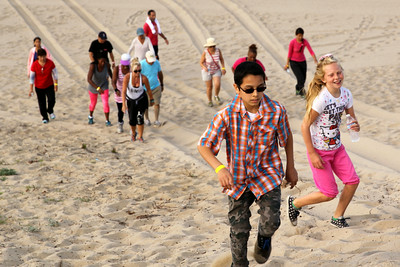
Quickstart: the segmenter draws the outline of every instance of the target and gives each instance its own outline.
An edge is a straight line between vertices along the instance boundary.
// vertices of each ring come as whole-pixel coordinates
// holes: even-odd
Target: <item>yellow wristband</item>
[[[222,169],[227,168],[223,165],[219,165],[215,170],[216,174],[217,173]]]
[[[53,84],[56,86],[59,84],[55,83]]]
[[[225,70],[225,67],[223,67],[222,70]]]
[[[95,90],[99,91],[100,89],[100,87],[96,87],[98,88]]]

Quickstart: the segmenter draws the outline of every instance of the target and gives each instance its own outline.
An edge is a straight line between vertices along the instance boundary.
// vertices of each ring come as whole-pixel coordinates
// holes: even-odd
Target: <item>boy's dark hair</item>
[[[240,86],[242,83],[244,78],[248,75],[253,75],[257,76],[259,75],[263,77],[263,80],[265,80],[265,73],[262,68],[258,63],[249,61],[245,61],[237,66],[234,73],[234,81],[236,85]]]
[[[155,10],[151,10],[153,9],[149,10],[147,14],[148,16],[153,12],[155,12]]]
[[[38,48],[37,55],[40,56],[46,56],[47,55],[46,50],[45,50],[41,48],[39,50]]]
[[[304,36],[304,30],[300,27],[296,29],[295,34],[295,35],[299,34],[303,34]]]

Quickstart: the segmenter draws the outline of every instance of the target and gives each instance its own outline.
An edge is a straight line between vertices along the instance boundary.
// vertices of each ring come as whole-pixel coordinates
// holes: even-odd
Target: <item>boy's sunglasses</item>
[[[266,85],[255,88],[244,89],[242,88],[238,85],[238,88],[247,94],[251,94],[256,90],[258,91],[256,92],[261,92],[265,91],[267,87],[266,86]]]
[[[141,70],[141,69],[137,70],[134,70],[134,73],[138,73],[139,72],[140,74]]]

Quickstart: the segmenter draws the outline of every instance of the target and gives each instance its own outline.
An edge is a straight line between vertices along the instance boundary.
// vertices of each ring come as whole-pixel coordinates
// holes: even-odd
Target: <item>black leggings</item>
[[[144,124],[144,114],[146,110],[148,107],[148,102],[147,93],[143,91],[143,94],[138,98],[134,100],[127,98],[127,102],[129,118],[129,123],[131,126],[142,125]]]
[[[307,65],[306,61],[298,62],[290,60],[290,66],[293,72],[296,77],[297,81],[296,88],[296,92],[299,93],[301,92],[304,87],[305,81],[306,81]]]
[[[41,116],[42,115],[42,120],[49,120],[48,114],[50,114],[55,113],[53,109],[55,105],[55,96],[54,85],[52,85],[44,89],[39,88],[35,87],[35,89],[38,101]]]
[[[118,121],[119,123],[123,123],[124,121],[123,122],[124,113],[122,112],[122,108],[123,104],[121,103],[116,102],[118,110]]]

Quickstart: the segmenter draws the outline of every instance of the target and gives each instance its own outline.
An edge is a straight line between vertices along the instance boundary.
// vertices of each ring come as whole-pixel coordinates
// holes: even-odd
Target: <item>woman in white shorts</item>
[[[217,105],[222,104],[219,95],[221,80],[221,76],[226,74],[223,56],[221,50],[216,47],[215,38],[208,38],[206,43],[204,46],[205,48],[201,56],[200,63],[201,68],[202,66],[202,78],[206,85],[207,90],[208,106],[213,107],[212,96],[212,89],[214,83],[215,93],[214,98]]]

